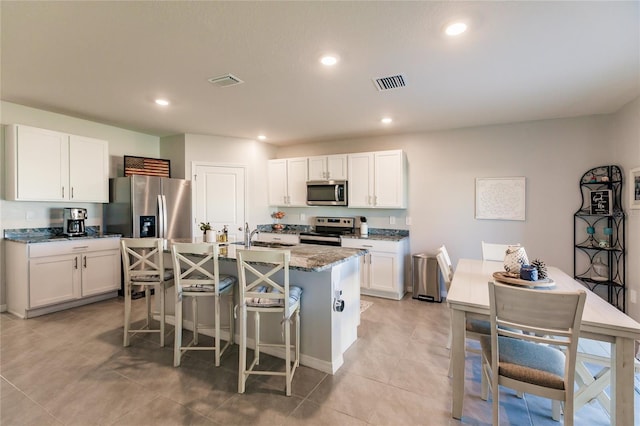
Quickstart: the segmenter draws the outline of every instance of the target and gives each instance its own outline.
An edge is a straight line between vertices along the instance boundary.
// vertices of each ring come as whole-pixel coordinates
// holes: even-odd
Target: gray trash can
[[[412,255],[412,278],[413,298],[433,302],[442,302],[441,289],[441,282],[438,271],[438,265],[436,255],[422,253]]]

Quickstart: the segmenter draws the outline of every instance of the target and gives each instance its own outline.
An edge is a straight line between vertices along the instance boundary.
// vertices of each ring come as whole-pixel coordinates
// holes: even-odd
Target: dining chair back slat
[[[499,384],[524,393],[531,393],[564,403],[564,425],[573,425],[574,401],[574,382],[576,357],[580,326],[586,295],[584,291],[565,292],[529,289],[489,282],[491,336],[481,338],[483,361],[482,382],[483,400],[487,395],[487,388],[491,386],[493,402],[493,425],[499,425]],[[554,418],[560,416],[554,404]]]

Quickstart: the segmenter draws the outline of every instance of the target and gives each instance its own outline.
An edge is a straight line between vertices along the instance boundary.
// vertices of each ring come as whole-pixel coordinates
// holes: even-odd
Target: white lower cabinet
[[[361,257],[361,294],[401,300],[405,293],[404,276],[404,260],[406,253],[406,240],[396,241],[381,241],[366,239],[342,238],[342,247],[368,249],[370,254]]]
[[[27,308],[34,308],[67,301],[79,297],[80,287],[80,280],[77,255],[63,255],[59,256],[48,256],[29,260],[29,275],[28,290],[29,298]],[[10,306],[10,311],[14,307]]]
[[[7,267],[7,307],[8,311],[22,318],[28,318],[116,296],[120,285],[120,272],[121,268],[119,238],[102,238],[100,239],[81,239],[73,241],[50,242],[27,244],[8,241],[6,245]]]
[[[257,237],[257,241],[273,243],[290,244],[299,244],[300,240],[299,236],[296,234],[271,233],[271,232],[260,232]]]

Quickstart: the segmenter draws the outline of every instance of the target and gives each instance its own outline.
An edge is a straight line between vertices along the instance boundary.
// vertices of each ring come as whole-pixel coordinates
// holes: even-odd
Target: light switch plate
[[[390,215],[389,220],[390,225],[394,225],[396,224],[396,220],[395,216],[391,216]]]
[[[407,216],[405,219],[405,224],[408,226],[412,225],[411,224],[411,217]]]
[[[630,290],[630,299],[631,303],[637,303],[637,294],[636,290],[632,290],[634,289]]]

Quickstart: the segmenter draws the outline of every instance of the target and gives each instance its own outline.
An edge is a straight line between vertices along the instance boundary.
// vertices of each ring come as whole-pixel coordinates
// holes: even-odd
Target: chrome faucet
[[[254,235],[259,233],[258,227],[252,231],[251,232],[248,223],[245,224],[244,237],[244,245],[247,249],[251,247],[251,241]]]

